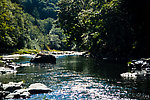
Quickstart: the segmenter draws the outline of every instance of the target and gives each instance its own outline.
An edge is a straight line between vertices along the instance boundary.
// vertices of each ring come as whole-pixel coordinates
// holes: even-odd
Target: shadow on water
[[[79,57],[73,56],[75,57],[66,57],[65,60],[64,65],[61,66],[68,68],[67,69],[76,71],[77,72],[81,72],[93,75],[99,77],[107,78],[112,79],[116,79],[120,78],[120,73],[124,72],[126,69],[124,64],[120,64],[112,63],[113,62],[109,63],[104,61],[97,61],[91,58]]]
[[[28,99],[54,99],[58,100],[63,99],[147,99],[149,98],[150,90],[150,85],[149,87],[150,82],[149,79],[137,79],[133,80],[128,79],[124,79],[120,77],[120,74],[127,71],[126,65],[124,64],[119,64],[111,62],[99,61],[97,61],[91,58],[87,58],[75,56],[69,56],[67,57],[57,58],[57,62],[55,65],[49,64],[34,64],[27,67],[19,68],[17,73],[14,75],[0,76],[0,82],[6,83],[10,81],[18,82],[23,80],[25,81],[25,85],[28,86],[33,83],[43,83],[53,90],[53,92],[47,94],[43,94],[33,95]],[[19,60],[16,62],[27,63],[28,63],[30,59],[28,58],[23,59],[23,58]]]

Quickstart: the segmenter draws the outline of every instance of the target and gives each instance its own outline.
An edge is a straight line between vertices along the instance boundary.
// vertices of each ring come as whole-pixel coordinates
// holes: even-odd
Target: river
[[[0,76],[0,82],[5,83],[12,81],[14,82],[25,81],[26,88],[27,87],[33,83],[42,83],[49,87],[49,88],[53,90],[53,91],[49,93],[32,95],[28,100],[32,100],[35,99],[39,100],[44,99],[65,100],[88,100],[93,100],[106,99],[104,100],[113,99],[118,100],[122,99],[122,100],[126,99],[129,100],[134,99],[141,100],[146,99],[150,99],[150,95],[149,97],[150,91],[150,80],[141,78],[139,79],[124,79],[119,75],[122,73],[127,71],[126,65],[124,64],[119,64],[111,62],[99,61],[97,61],[91,58],[87,58],[78,56],[66,56],[64,57],[58,57],[57,59],[57,63],[55,64],[37,64],[31,65],[27,67],[19,68],[17,73],[12,75],[10,75]],[[21,57],[20,59],[15,62],[20,63],[28,63],[30,59],[31,58],[25,57]]]

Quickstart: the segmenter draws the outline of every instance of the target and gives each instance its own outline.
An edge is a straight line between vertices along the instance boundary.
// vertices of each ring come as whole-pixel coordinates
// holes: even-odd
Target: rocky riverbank
[[[35,83],[31,84],[27,89],[24,85],[24,82],[22,81],[17,83],[15,82],[9,82],[8,84],[4,84],[0,83],[0,99],[19,99],[23,98],[24,99],[28,98],[32,95],[34,94],[47,93],[53,91],[50,89],[45,85],[41,83]]]
[[[17,68],[23,67],[26,66],[30,66],[30,63],[22,64],[20,64],[22,63],[18,64],[14,62],[13,61],[17,59],[19,59],[19,57],[28,56],[29,57],[33,57],[34,55],[25,54],[23,55],[16,54],[12,55],[2,56],[0,59],[0,75],[11,74],[15,74],[17,72]]]
[[[31,63],[25,64],[17,64],[12,61],[20,58],[18,57],[24,57],[26,56],[32,59],[31,61],[32,63],[33,59],[37,57],[37,55],[51,55],[49,56],[42,56],[47,60],[47,58],[53,58],[53,62],[51,62],[55,64],[56,63],[56,59],[54,58],[57,58],[67,56],[82,56],[89,57],[89,56],[88,52],[84,52],[68,51],[51,51],[53,52],[47,51],[41,51],[37,54],[17,54],[9,55],[1,56],[0,59],[0,75],[10,74],[15,73],[17,72],[17,68],[26,66],[30,66]],[[43,60],[43,62],[40,60],[41,62],[38,62],[40,63],[42,62],[43,64],[44,62]],[[49,61],[45,61],[46,62],[47,62]],[[51,59],[48,59],[49,60]]]
[[[83,52],[73,51],[51,51],[53,52],[45,51],[40,51],[42,52],[38,52],[44,54],[49,54],[55,56],[57,58],[65,56],[82,56],[89,57],[89,53],[88,52],[84,52],[83,50]]]
[[[16,74],[17,73],[17,69],[21,67],[29,66],[33,63],[27,63],[23,64],[19,63],[15,63],[14,60],[19,60],[21,56],[22,57],[27,57],[32,59],[33,58],[38,57],[36,56],[40,54],[48,55],[52,55],[52,56],[57,58],[67,56],[85,56],[88,54],[85,52],[81,52],[69,51],[49,52],[43,51],[36,55],[34,54],[17,54],[1,56],[0,59],[0,75],[12,74]],[[27,98],[31,96],[29,95],[35,94],[51,92],[51,89],[50,89],[46,86],[44,84],[38,83],[31,84],[29,87],[25,87],[23,82],[17,82],[19,83],[12,82],[10,82],[6,84],[0,83],[0,99],[14,99]]]
[[[133,60],[129,62],[128,63],[129,72],[124,73],[120,74],[121,76],[122,77],[126,79],[135,79],[139,77],[143,77],[150,78],[150,58],[142,58],[138,60]]]

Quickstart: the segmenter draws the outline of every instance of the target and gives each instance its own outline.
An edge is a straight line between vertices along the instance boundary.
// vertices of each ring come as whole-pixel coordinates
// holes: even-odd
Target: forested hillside
[[[150,0],[144,0],[142,1],[138,0],[0,0],[0,44],[1,46],[0,51],[5,52],[10,50],[14,50],[22,48],[41,49],[45,49],[48,47],[52,49],[59,49],[63,50],[65,46],[66,46],[64,42],[67,42],[67,46],[73,50],[83,50],[90,51],[92,56],[101,58],[102,57],[149,57],[150,46],[149,45],[149,30],[150,14],[149,16],[150,8]],[[62,28],[58,28],[59,25]]]
[[[56,10],[59,8],[54,4],[56,4],[58,0],[19,0],[19,2],[23,7],[25,12],[29,13],[29,14],[38,19],[45,19],[50,17],[51,18],[55,19],[57,18],[57,14]]]
[[[63,44],[62,39],[65,37],[62,34],[63,31],[59,28],[55,28],[55,24],[53,24],[53,23],[57,17],[56,18],[57,13],[56,10],[58,9],[55,4],[56,4],[57,0],[10,0],[1,0],[0,3],[0,50],[2,52],[10,52],[10,51],[22,48],[37,49],[46,49],[46,47],[48,47],[54,49],[59,49],[61,48]]]
[[[60,0],[58,4],[60,8],[60,10],[58,14],[59,16],[58,18],[60,26],[64,29],[64,32],[67,36],[68,45],[76,47],[76,49],[89,50],[94,57],[100,57],[98,58],[105,57],[149,57],[150,55],[149,51],[150,51],[149,41],[150,35],[149,28],[150,14],[149,16],[150,8],[150,1],[148,0],[142,0],[144,1],[138,0]]]

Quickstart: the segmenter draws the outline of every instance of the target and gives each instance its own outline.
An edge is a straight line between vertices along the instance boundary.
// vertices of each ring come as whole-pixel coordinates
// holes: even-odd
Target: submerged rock
[[[37,55],[29,61],[32,63],[50,63],[55,64],[56,63],[56,59],[55,56],[51,55],[41,54],[37,54]]]

